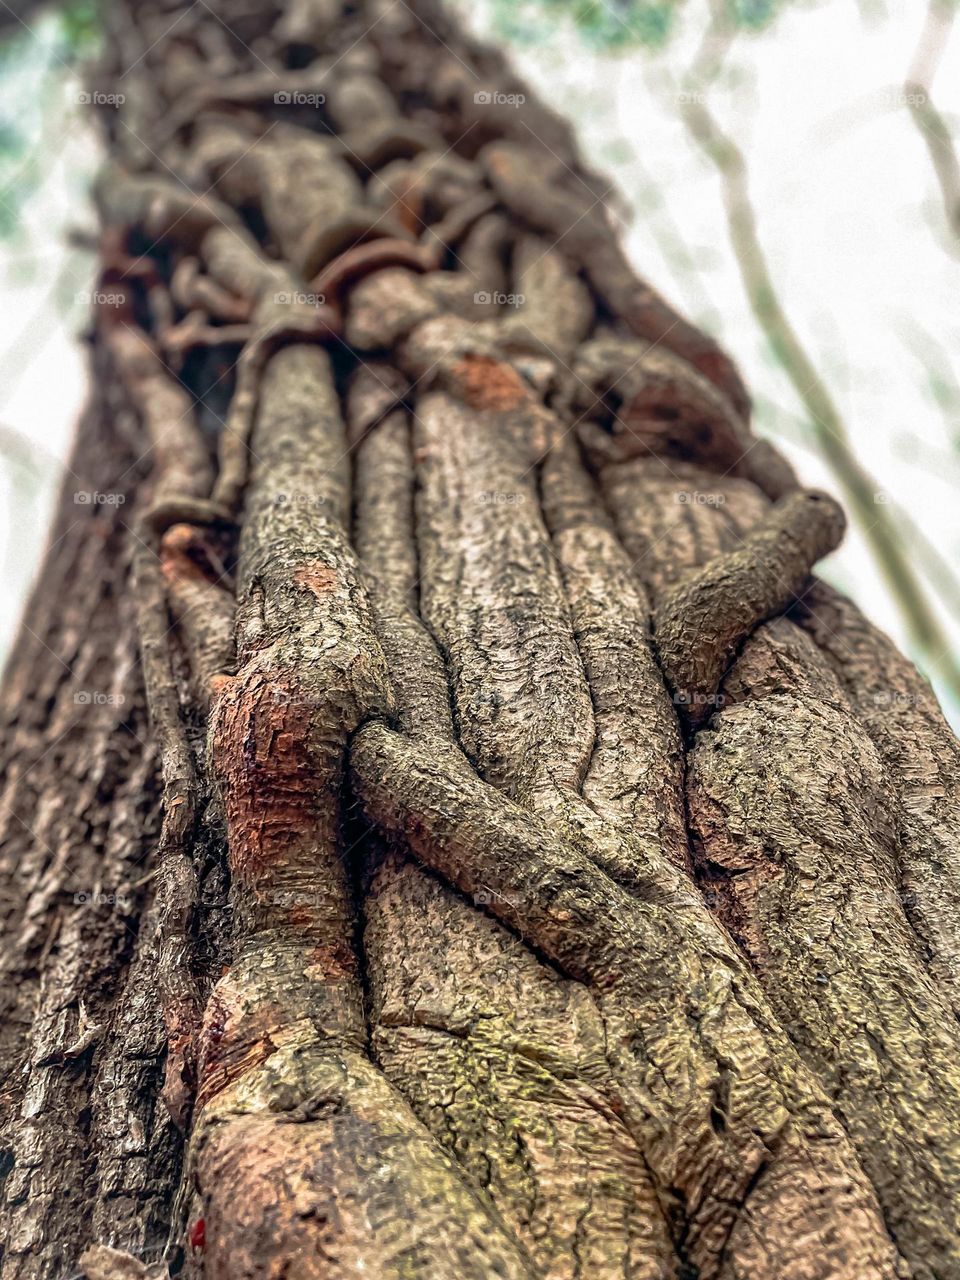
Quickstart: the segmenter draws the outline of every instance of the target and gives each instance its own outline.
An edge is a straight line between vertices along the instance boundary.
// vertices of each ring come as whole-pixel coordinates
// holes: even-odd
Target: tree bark
[[[843,513],[750,432],[748,396],[730,359],[636,276],[610,228],[604,182],[583,163],[567,126],[538,103],[505,62],[433,5],[292,0],[274,9],[221,0],[214,6],[115,5],[95,89],[103,98],[109,162],[97,185],[103,264],[91,333],[93,381],[49,551],[8,671],[3,696],[2,992],[3,1280],[178,1274],[228,1278],[615,1280],[960,1280],[960,797],[957,744],[922,678],[850,604],[810,575],[843,534]]]

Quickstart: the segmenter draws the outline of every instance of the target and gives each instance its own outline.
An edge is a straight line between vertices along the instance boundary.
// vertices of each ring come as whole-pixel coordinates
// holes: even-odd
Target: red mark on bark
[[[310,591],[320,600],[337,586],[338,577],[336,571],[326,565],[317,564],[300,569],[294,575],[294,580],[298,586]]]
[[[321,969],[325,980],[329,982],[338,982],[345,977],[352,978],[356,976],[356,957],[350,945],[345,941],[339,940],[329,944],[321,944],[311,948],[309,954],[310,964]]]
[[[219,697],[231,686],[236,678],[226,673],[216,673],[209,678],[208,688],[211,701]]]
[[[511,366],[489,357],[469,354],[453,366],[452,372],[458,394],[470,407],[481,410],[504,411],[515,408],[529,399],[529,393],[525,383]]]
[[[439,264],[437,256],[429,247],[395,238],[379,238],[355,245],[341,253],[325,266],[312,282],[311,288],[338,307],[346,291],[372,272],[392,267],[401,267],[423,273],[436,269]]]
[[[272,679],[254,668],[232,681],[216,701],[212,729],[214,767],[219,776],[225,801],[231,874],[248,887],[266,883],[266,876],[295,857],[292,840],[312,828],[317,816],[317,770],[323,766],[316,758],[312,724],[317,712],[318,692],[300,685],[291,672],[288,679]]]
[[[203,1249],[205,1245],[205,1218],[199,1218],[194,1224],[189,1234],[189,1241],[191,1248],[198,1251]]]
[[[166,530],[161,541],[160,554],[162,570],[168,583],[173,584],[190,581],[205,583],[216,580],[218,576],[217,557],[204,540],[200,532],[195,526],[179,522]]]
[[[266,1060],[276,1048],[271,1037],[271,1030],[283,1024],[283,1012],[271,1003],[253,1004],[246,1003],[229,973],[218,984],[211,995],[205,1014],[201,1037],[196,1107],[198,1111],[237,1079]]]

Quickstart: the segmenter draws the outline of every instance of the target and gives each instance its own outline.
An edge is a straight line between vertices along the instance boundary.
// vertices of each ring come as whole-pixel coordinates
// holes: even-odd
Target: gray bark
[[[266,10],[222,0],[214,8],[114,7],[99,88],[125,77],[127,102],[104,119],[111,159],[98,184],[104,294],[93,323],[94,397],[81,425],[61,514],[3,691],[2,1078],[4,1280],[204,1273],[212,1277],[643,1280],[960,1280],[960,1175],[958,747],[921,677],[852,606],[810,575],[842,534],[843,515],[750,430],[748,397],[730,360],[633,273],[604,214],[605,183],[582,162],[568,128],[440,8],[298,0]]]

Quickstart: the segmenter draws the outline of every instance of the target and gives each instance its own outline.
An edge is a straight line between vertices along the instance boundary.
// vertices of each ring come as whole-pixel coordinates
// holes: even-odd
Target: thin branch
[[[912,118],[928,151],[939,186],[946,220],[952,236],[960,243],[960,165],[949,126],[933,101],[932,85],[941,58],[950,36],[956,11],[955,0],[929,0],[925,22],[904,83],[904,96]]]

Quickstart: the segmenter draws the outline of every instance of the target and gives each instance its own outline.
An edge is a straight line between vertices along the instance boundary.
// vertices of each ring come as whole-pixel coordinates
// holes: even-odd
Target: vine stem
[[[904,83],[904,96],[912,119],[927,149],[939,187],[948,228],[955,241],[960,242],[960,166],[948,123],[933,101],[932,85],[943,52],[951,33],[956,12],[956,0],[929,0],[923,28]]]

